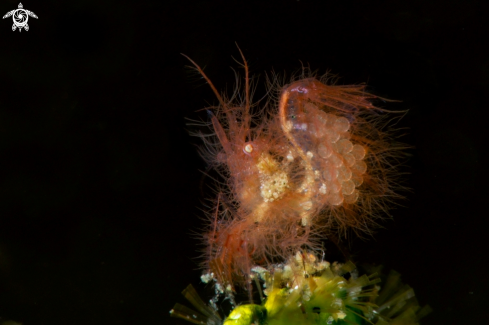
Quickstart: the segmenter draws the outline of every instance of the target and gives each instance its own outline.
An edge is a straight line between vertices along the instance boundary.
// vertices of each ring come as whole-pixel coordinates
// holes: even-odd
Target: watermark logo
[[[19,3],[18,8],[9,12],[3,16],[3,19],[7,18],[11,16],[13,17],[13,21],[12,30],[14,31],[18,28],[20,33],[23,27],[27,32],[29,29],[29,27],[27,23],[28,21],[28,17],[30,16],[37,19],[39,17],[36,15],[31,11],[23,9],[23,7],[22,3]]]

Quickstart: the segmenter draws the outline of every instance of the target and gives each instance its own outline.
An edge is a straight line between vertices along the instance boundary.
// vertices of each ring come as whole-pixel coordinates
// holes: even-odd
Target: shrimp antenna
[[[202,75],[209,85],[215,94],[218,99],[220,103],[223,107],[226,107],[226,105],[223,99],[219,93],[214,85],[204,72],[197,63],[196,63],[186,55],[182,53],[181,54],[181,55],[188,59],[194,66],[197,71]]]
[[[246,108],[245,112],[249,112],[250,107],[249,98],[250,100],[249,87],[249,70],[248,65],[243,53],[242,52],[237,43],[236,41],[235,43],[240,53],[243,63],[239,63],[239,62],[235,60],[237,63],[244,67],[245,71],[245,83],[246,103]]]
[[[235,44],[237,47],[240,53],[242,59],[242,63],[238,61],[233,57],[233,60],[245,69],[245,109],[243,112],[243,124],[249,124],[250,122],[250,91],[249,72],[249,68],[247,62],[243,53],[237,43],[236,41]],[[248,129],[248,138],[251,138],[251,131],[252,130]]]

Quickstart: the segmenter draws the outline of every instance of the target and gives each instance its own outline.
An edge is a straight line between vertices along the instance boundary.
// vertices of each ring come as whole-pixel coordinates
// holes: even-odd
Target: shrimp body
[[[302,78],[279,88],[279,101],[254,116],[251,111],[247,61],[243,58],[246,80],[244,93],[242,102],[225,101],[199,66],[189,59],[209,83],[220,103],[211,116],[211,122],[216,140],[208,147],[219,148],[204,155],[225,176],[227,186],[221,189],[216,211],[212,218],[212,230],[206,234],[207,255],[205,269],[214,272],[217,281],[232,288],[236,279],[248,279],[253,266],[270,264],[284,259],[302,248],[319,249],[321,238],[330,233],[350,230],[368,232],[376,223],[380,211],[385,211],[390,200],[397,197],[391,177],[395,168],[391,161],[398,156],[398,147],[393,146],[387,134],[383,132],[380,114],[384,112],[374,106],[369,100],[376,97],[365,92],[363,86],[334,86],[313,77]]]

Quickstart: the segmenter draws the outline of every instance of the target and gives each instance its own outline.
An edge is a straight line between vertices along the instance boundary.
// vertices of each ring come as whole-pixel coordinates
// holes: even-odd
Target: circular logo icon
[[[31,11],[23,9],[23,7],[22,3],[19,3],[18,8],[9,12],[3,16],[3,19],[12,16],[13,20],[12,30],[14,31],[18,28],[20,33],[23,27],[27,32],[29,29],[29,27],[27,23],[28,21],[29,16],[37,19],[38,17]]]

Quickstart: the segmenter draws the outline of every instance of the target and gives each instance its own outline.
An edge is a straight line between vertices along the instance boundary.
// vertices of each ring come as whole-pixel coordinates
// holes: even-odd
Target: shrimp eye
[[[251,154],[254,150],[254,148],[252,144],[251,143],[248,143],[243,147],[243,151],[247,154]]]

